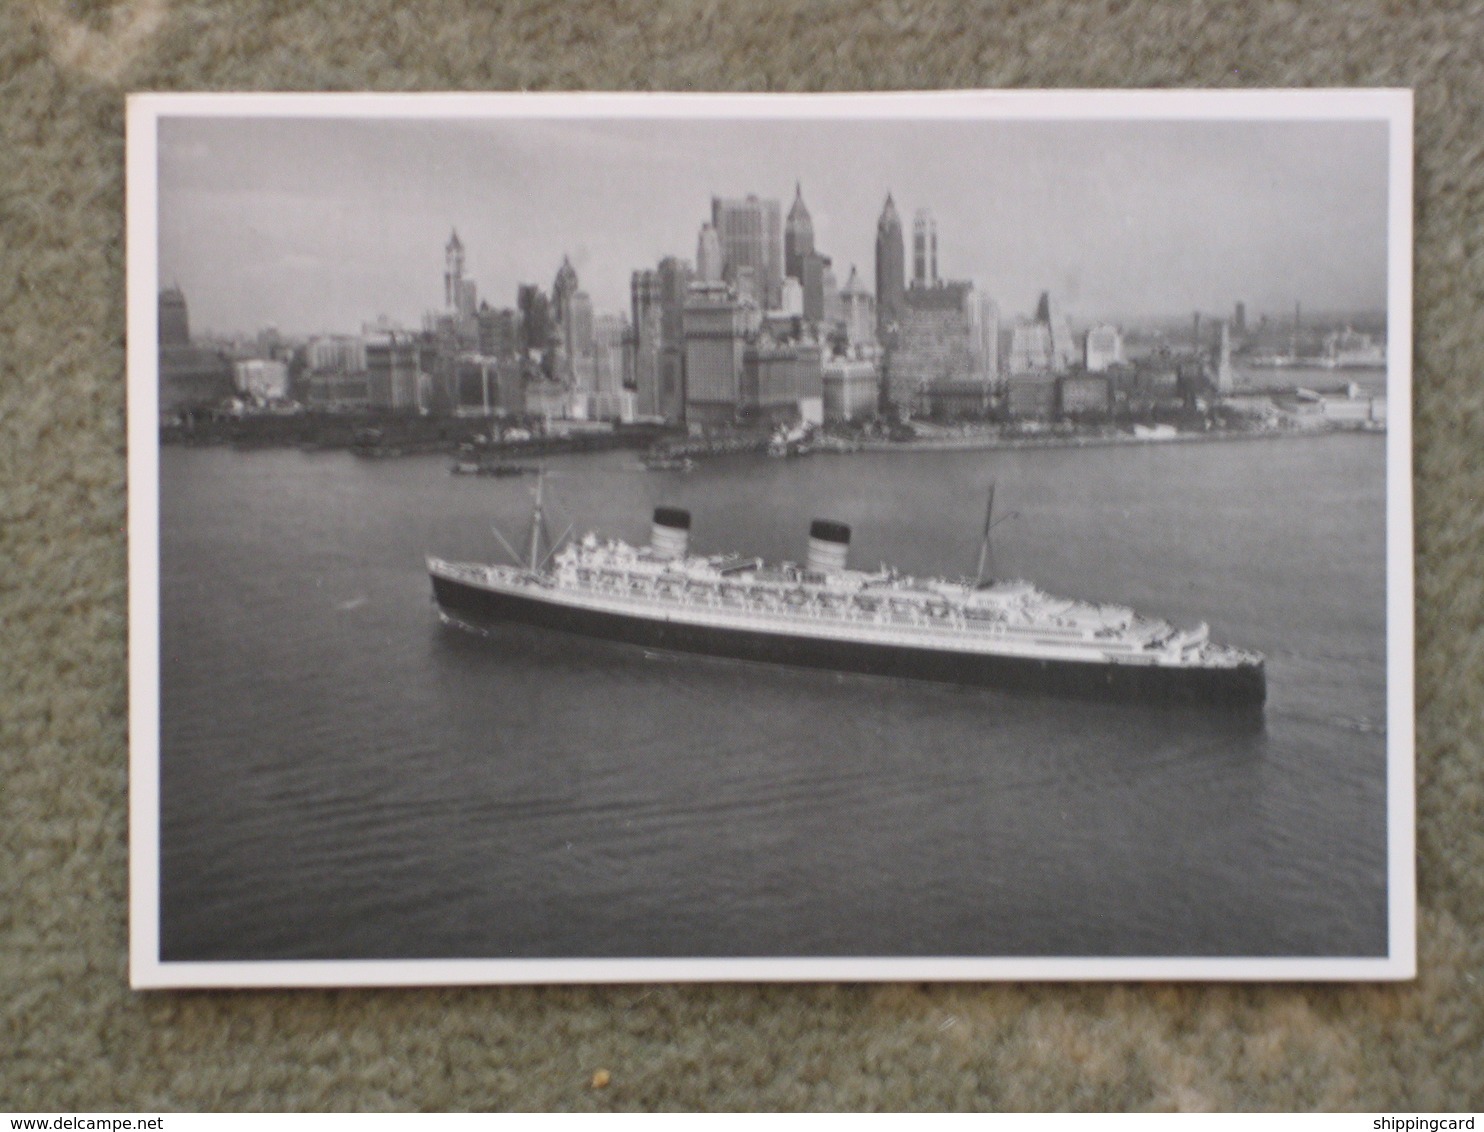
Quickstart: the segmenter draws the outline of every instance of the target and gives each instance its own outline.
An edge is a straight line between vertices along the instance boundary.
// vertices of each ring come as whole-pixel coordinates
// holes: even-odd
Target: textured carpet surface
[[[11,0],[0,6],[0,931],[0,1109],[310,1108],[1484,1108],[1484,632],[1484,380],[1479,317],[1484,280],[1484,7],[1477,3],[1068,0],[1059,2],[695,3],[624,0],[582,3],[224,2]],[[1419,979],[1383,986],[691,986],[238,993],[133,994],[126,977],[126,532],[124,414],[123,94],[141,89],[833,89],[837,88],[1405,85],[1417,89],[1416,383]]]

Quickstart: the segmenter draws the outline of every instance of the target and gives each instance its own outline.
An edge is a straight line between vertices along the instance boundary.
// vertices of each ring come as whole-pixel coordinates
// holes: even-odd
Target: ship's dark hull
[[[1265,700],[1265,674],[1261,664],[1224,668],[1183,668],[965,653],[868,642],[834,640],[712,626],[700,626],[572,607],[547,601],[484,589],[434,574],[432,579],[435,598],[448,617],[476,628],[516,623],[653,649],[887,677],[996,688],[1018,692],[1152,703],[1193,704],[1247,709],[1260,706]]]

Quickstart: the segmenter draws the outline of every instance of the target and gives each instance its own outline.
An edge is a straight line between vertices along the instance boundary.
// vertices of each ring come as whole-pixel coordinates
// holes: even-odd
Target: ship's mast
[[[983,585],[986,566],[990,560],[990,535],[992,528],[1002,522],[1019,517],[1019,512],[1012,511],[995,520],[993,513],[995,485],[992,481],[989,488],[989,494],[975,584],[976,588]]]
[[[976,574],[976,587],[982,584],[990,546],[990,532],[993,525],[993,508],[995,485],[992,481],[989,488],[988,502],[980,552]]]
[[[540,545],[544,523],[543,518],[543,489],[545,474],[544,469],[537,474],[534,509],[532,515],[529,544],[529,567],[533,572],[538,570],[541,558]]]

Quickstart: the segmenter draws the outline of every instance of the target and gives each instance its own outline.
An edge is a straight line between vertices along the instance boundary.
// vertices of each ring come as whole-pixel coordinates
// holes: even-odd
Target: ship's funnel
[[[816,572],[838,571],[845,569],[851,531],[849,525],[829,520],[814,520],[811,524],[806,569]]]
[[[683,558],[687,553],[691,518],[689,512],[678,508],[659,506],[654,511],[650,550],[657,556],[664,558]]]

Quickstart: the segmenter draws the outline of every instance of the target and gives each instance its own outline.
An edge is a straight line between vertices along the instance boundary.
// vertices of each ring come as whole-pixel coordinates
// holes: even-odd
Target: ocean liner
[[[540,480],[527,560],[522,566],[447,562],[430,556],[427,563],[440,615],[446,623],[480,632],[509,622],[652,649],[872,675],[991,687],[1026,693],[1252,708],[1266,699],[1264,659],[1256,653],[1210,641],[1206,625],[1184,630],[1119,606],[1052,597],[1025,581],[918,579],[886,568],[870,573],[848,568],[849,527],[822,519],[811,524],[806,563],[770,565],[750,556],[690,554],[688,512],[664,505],[655,509],[650,544],[637,547],[590,533],[576,541],[561,540],[543,555]],[[992,520],[987,514],[979,567],[982,578]]]

